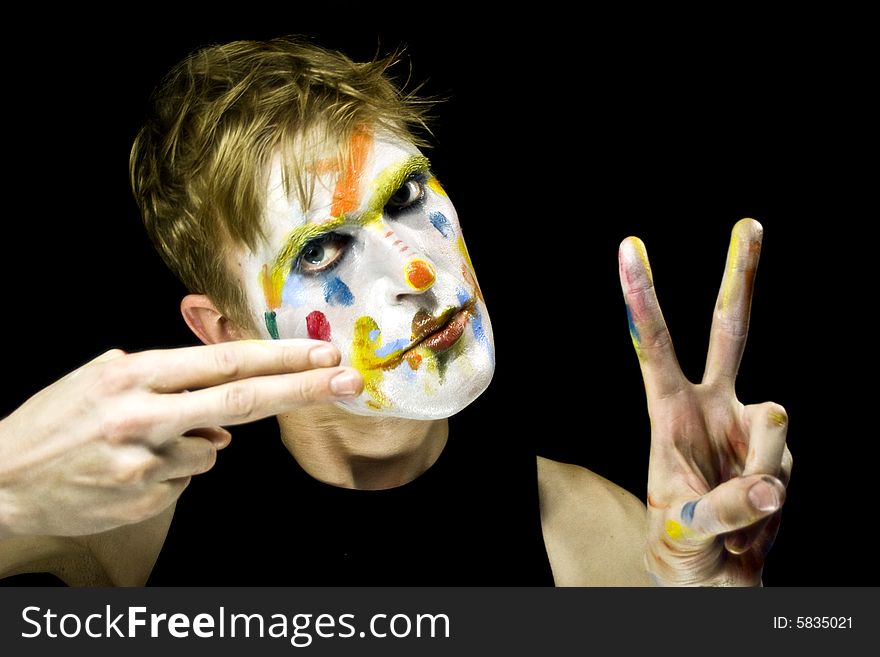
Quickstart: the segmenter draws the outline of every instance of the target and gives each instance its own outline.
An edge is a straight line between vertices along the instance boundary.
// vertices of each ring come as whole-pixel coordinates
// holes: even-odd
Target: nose
[[[384,223],[372,231],[368,240],[377,278],[376,283],[382,291],[387,303],[401,303],[410,296],[425,294],[434,286],[437,276],[436,267],[429,257],[423,253],[413,241],[407,239],[405,229],[398,232]]]

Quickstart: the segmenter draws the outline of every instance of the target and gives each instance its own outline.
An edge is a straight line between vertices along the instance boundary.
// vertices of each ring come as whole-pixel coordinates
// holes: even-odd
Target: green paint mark
[[[276,317],[276,313],[273,311],[266,311],[264,314],[265,323],[268,331],[270,335],[273,339],[280,339],[277,327]]]

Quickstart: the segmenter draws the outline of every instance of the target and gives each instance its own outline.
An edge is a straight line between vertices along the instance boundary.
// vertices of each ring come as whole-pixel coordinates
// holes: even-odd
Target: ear
[[[205,344],[213,344],[244,339],[248,336],[236,325],[219,311],[207,296],[199,294],[190,294],[183,298],[180,306],[182,315],[186,323],[196,336]]]

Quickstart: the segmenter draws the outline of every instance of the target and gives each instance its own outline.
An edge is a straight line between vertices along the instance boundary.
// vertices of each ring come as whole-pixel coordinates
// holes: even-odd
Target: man
[[[369,491],[368,516],[384,490],[407,490],[436,472],[451,438],[446,419],[468,406],[491,382],[495,358],[491,324],[452,203],[417,147],[416,130],[423,124],[420,100],[400,95],[384,76],[390,60],[361,64],[293,38],[267,42],[238,42],[201,50],[176,67],[156,94],[154,114],[139,135],[132,153],[132,182],[148,231],[165,260],[192,292],[180,304],[185,321],[206,347],[132,354],[110,351],[35,396],[0,424],[0,562],[3,574],[47,571],[73,584],[143,584],[166,540],[177,500],[193,475],[208,471],[231,438],[223,426],[277,415],[283,444],[304,472],[333,490]],[[643,373],[653,431],[647,510],[630,494],[585,469],[538,458],[533,489],[524,479],[516,491],[532,496],[539,522],[527,555],[559,585],[660,584],[756,585],[777,527],[791,462],[785,443],[787,417],[775,403],[745,407],[736,400],[733,384],[744,345],[762,232],[757,221],[743,220],[735,226],[712,329],[706,373],[698,386],[681,375],[656,298],[646,252],[638,238],[627,238],[620,247],[620,271],[632,337]],[[416,530],[426,538],[405,550],[374,528],[379,546],[354,568],[347,544],[330,556],[321,538],[338,524],[311,517],[308,528],[274,554],[299,554],[287,568],[294,574],[317,569],[317,581],[332,577],[334,564],[355,584],[377,562],[396,584],[408,573],[413,584],[436,582],[444,555],[450,563],[483,549],[476,571],[492,567],[490,554],[529,539],[527,528],[506,534],[503,525],[441,518],[456,533],[430,532],[434,519],[428,514]],[[493,461],[497,453],[470,469],[466,482],[487,481],[481,493],[501,488]],[[265,522],[249,529],[258,548],[242,561],[245,572],[255,569],[268,545]],[[400,561],[412,550],[433,550],[417,572]],[[326,513],[357,522],[349,497]],[[343,540],[363,541],[366,526]],[[207,539],[195,552],[209,552],[215,543]],[[223,506],[214,527],[232,510]],[[224,571],[207,573],[224,584]]]

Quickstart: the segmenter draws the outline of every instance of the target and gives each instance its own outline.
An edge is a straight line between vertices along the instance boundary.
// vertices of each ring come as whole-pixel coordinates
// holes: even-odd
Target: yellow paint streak
[[[433,377],[439,376],[439,369],[436,356],[426,348],[419,348],[419,351],[423,352],[428,357],[423,361],[427,372],[433,376],[424,378],[426,386],[431,379]],[[431,391],[426,388],[426,393]]]
[[[275,257],[271,269],[272,280],[280,280],[282,286],[295,260],[308,242],[338,229],[345,225],[370,226],[376,225],[383,218],[385,205],[411,174],[429,171],[430,162],[423,156],[411,156],[401,164],[388,167],[377,176],[372,185],[373,191],[366,209],[360,213],[352,213],[351,200],[352,180],[360,175],[354,166],[347,174],[347,180],[337,186],[338,197],[333,209],[340,212],[319,223],[309,223],[292,229],[286,238],[284,245]],[[366,158],[364,152],[369,146],[362,135],[359,149],[361,154],[354,158],[358,167],[363,167],[364,163],[357,158]]]
[[[726,270],[724,282],[724,288],[722,292],[722,312],[728,309],[731,302],[737,295],[740,277],[736,275],[735,269],[739,258],[739,254],[741,246],[737,231],[733,230],[731,239],[726,266]]]
[[[373,226],[379,223],[383,216],[382,211],[378,211],[368,210],[359,215],[358,224],[364,226]]]
[[[448,196],[444,189],[442,187],[439,182],[435,177],[430,177],[426,183],[429,188],[438,194],[444,196],[444,197]]]
[[[643,357],[640,348],[639,342],[634,334],[630,331],[631,340],[636,354],[639,361],[642,361]]]
[[[645,246],[641,239],[635,238],[630,240],[636,254],[640,260],[647,275],[649,282],[653,285],[653,274]]]
[[[412,175],[418,173],[427,173],[430,166],[429,160],[423,156],[419,155],[409,157],[401,164],[388,167],[377,175],[372,184],[372,193],[366,211],[362,216],[369,214],[371,217],[382,216],[386,204],[407,180]],[[365,219],[361,219],[362,225],[369,222]]]
[[[674,540],[680,540],[688,538],[693,535],[693,531],[686,526],[674,520],[671,519],[666,521],[665,528],[667,535]]]
[[[485,302],[482,291],[481,290],[473,272],[472,268],[468,268],[468,266],[462,263],[461,272],[463,277],[468,286],[474,290],[477,297],[481,301]]]
[[[371,408],[381,409],[391,404],[382,389],[384,371],[396,368],[405,361],[411,369],[417,370],[424,366],[428,372],[435,374],[439,372],[436,356],[432,351],[421,346],[410,349],[400,349],[383,357],[376,354],[382,346],[382,336],[377,322],[370,316],[361,316],[355,323],[352,341],[352,365],[362,374],[364,381],[364,389],[371,398],[367,403]],[[469,313],[474,313],[474,300],[473,298],[462,307]],[[376,331],[374,338],[369,335]],[[448,310],[451,314],[455,309]]]
[[[319,224],[311,223],[300,226],[292,230],[285,239],[285,244],[276,256],[272,266],[271,275],[272,281],[280,281],[281,287],[297,257],[308,242],[334,231],[345,223],[345,216],[331,219]]]
[[[457,242],[457,246],[460,252],[471,271],[473,272],[474,268],[472,261],[462,236],[459,236]]]
[[[783,412],[773,410],[768,414],[768,418],[772,424],[780,427],[784,427],[787,423],[788,419],[786,414]]]
[[[372,317],[362,316],[356,321],[352,341],[352,365],[362,374],[364,381],[364,389],[369,395],[371,399],[366,403],[373,408],[380,409],[388,406],[389,402],[381,388],[384,373],[382,367],[383,361],[387,360],[376,355],[376,350],[381,347],[381,333],[377,334],[375,338],[371,338],[370,333],[379,330],[378,324]]]

